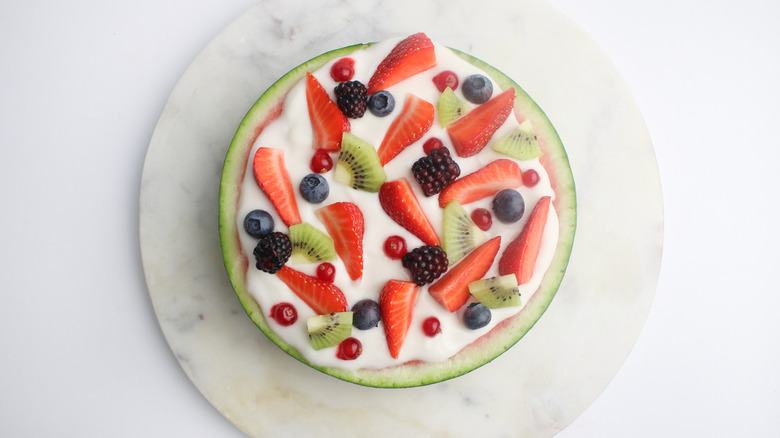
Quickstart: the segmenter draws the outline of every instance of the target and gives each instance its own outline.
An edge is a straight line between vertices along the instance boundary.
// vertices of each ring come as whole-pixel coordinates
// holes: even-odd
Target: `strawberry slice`
[[[269,199],[284,223],[289,226],[301,223],[299,212],[294,190],[291,183],[290,178],[285,166],[284,151],[280,149],[261,147],[256,151],[253,162],[253,169],[256,182]]]
[[[351,279],[356,280],[362,277],[363,269],[363,250],[364,220],[362,212],[355,203],[345,202],[338,202],[319,209],[315,211],[316,216],[322,221],[334,242],[335,250],[344,263]]]
[[[379,198],[380,204],[386,213],[397,223],[417,237],[425,243],[432,246],[441,245],[440,240],[435,230],[423,210],[409,182],[405,177],[397,180],[386,182],[380,187],[379,194]]]
[[[379,299],[379,305],[387,342],[390,353],[393,358],[397,359],[402,345],[407,334],[412,321],[413,309],[418,294],[419,288],[415,283],[397,280],[389,280],[382,289]]]
[[[327,92],[316,78],[308,72],[306,74],[306,97],[310,121],[312,126],[314,136],[313,149],[322,149],[328,152],[335,152],[340,150],[343,132],[349,132],[351,127],[348,120],[338,107],[330,98]]]
[[[409,94],[405,99],[404,105],[400,114],[392,123],[388,129],[380,146],[377,151],[381,164],[384,166],[404,149],[419,139],[429,130],[433,123],[435,111],[432,104],[416,96]]]
[[[475,155],[485,147],[495,132],[507,119],[513,108],[515,97],[515,88],[509,88],[489,101],[477,107],[448,126],[447,130],[453,146],[457,154],[462,157],[467,157]]]
[[[501,237],[497,236],[479,246],[453,267],[428,289],[433,298],[449,311],[453,312],[459,309],[469,300],[470,295],[468,284],[482,278],[490,268],[500,248]]]
[[[463,205],[492,196],[501,190],[507,188],[514,188],[522,186],[522,171],[516,162],[506,159],[498,159],[478,170],[457,180],[443,190],[439,195],[439,204],[442,209],[453,200]]]
[[[410,77],[435,66],[437,62],[433,42],[423,33],[418,33],[408,37],[397,44],[380,64],[368,83],[367,90],[369,95],[389,87]]]
[[[286,284],[293,292],[319,315],[337,312],[343,312],[347,310],[347,301],[342,291],[336,286],[300,272],[286,266],[283,266],[276,274],[278,278]]]
[[[527,283],[532,277],[542,238],[551,202],[549,195],[541,198],[534,208],[520,235],[509,244],[500,258],[498,267],[500,275],[515,274],[519,285]]]

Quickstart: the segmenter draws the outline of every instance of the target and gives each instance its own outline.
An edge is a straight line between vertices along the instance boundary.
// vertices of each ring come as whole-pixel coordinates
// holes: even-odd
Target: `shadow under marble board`
[[[249,436],[361,436],[367,429],[375,436],[499,436],[550,437],[566,427],[594,401],[617,372],[634,345],[650,309],[660,267],[663,238],[663,212],[660,183],[653,148],[640,113],[625,83],[600,48],[566,17],[542,0],[502,1],[464,15],[468,2],[403,0],[394,2],[325,0],[318,2],[262,1],[222,31],[186,70],[167,102],[150,143],[141,182],[140,211],[140,241],[148,289],[163,333],[186,374],[215,408]],[[534,328],[513,348],[490,363],[462,377],[426,387],[398,390],[380,390],[346,383],[306,367],[280,350],[255,327],[233,293],[222,263],[217,224],[219,181],[223,160],[235,130],[250,106],[276,79],[295,66],[323,52],[348,45],[410,35],[422,30],[434,40],[481,58],[516,80],[547,113],[566,146],[578,191],[578,228],[569,268],[557,296]]]

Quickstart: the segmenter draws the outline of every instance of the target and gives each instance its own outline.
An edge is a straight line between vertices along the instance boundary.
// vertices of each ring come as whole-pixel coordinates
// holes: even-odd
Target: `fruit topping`
[[[310,168],[313,172],[318,173],[325,173],[332,169],[333,165],[333,161],[330,155],[325,150],[319,149],[313,154],[310,164]]]
[[[253,170],[256,182],[269,199],[284,223],[290,226],[301,222],[296,197],[285,164],[283,150],[279,149],[261,147],[256,151],[253,162]]]
[[[379,197],[380,205],[390,218],[428,245],[440,245],[440,240],[433,226],[425,214],[409,182],[405,177],[397,180],[387,182],[382,185],[379,191]]]
[[[424,334],[429,337],[433,337],[441,333],[441,325],[439,319],[434,316],[432,316],[425,319],[422,324],[422,329]]]
[[[521,219],[525,210],[525,204],[523,196],[517,191],[513,189],[503,189],[497,193],[492,202],[492,208],[495,215],[502,223],[514,223]]]
[[[289,326],[295,323],[298,317],[297,312],[294,306],[290,303],[282,302],[271,307],[270,315],[279,325],[284,326]]]
[[[329,283],[333,283],[335,279],[336,270],[334,265],[328,262],[324,262],[317,266],[316,275],[319,280]]]
[[[471,219],[481,230],[486,231],[490,229],[492,225],[492,216],[488,209],[482,208],[478,208],[473,210],[471,214]]]
[[[390,258],[394,260],[399,260],[407,253],[407,249],[405,239],[400,236],[394,235],[387,238],[384,244],[384,251],[386,255]]]
[[[374,116],[383,117],[389,115],[395,109],[395,100],[392,94],[385,90],[381,90],[369,96],[368,103],[368,109]]]
[[[363,116],[367,108],[367,103],[368,97],[365,85],[358,81],[351,81],[347,82],[342,82],[337,85],[334,90],[337,105],[343,114],[349,118],[359,118]]]
[[[381,164],[384,166],[404,149],[421,138],[429,130],[433,123],[435,111],[433,105],[426,101],[409,93],[406,98],[401,112],[393,121],[389,127],[377,152],[379,156]]]
[[[412,169],[415,178],[421,187],[425,196],[431,196],[439,193],[448,186],[460,176],[460,168],[452,158],[449,151],[446,147],[441,147],[433,150],[424,157],[420,158],[413,164]]]
[[[413,282],[420,286],[431,283],[441,276],[447,269],[449,264],[446,253],[440,246],[425,245],[414,249],[402,257],[402,266],[410,271]]]
[[[484,327],[490,323],[492,317],[490,309],[479,303],[471,303],[466,309],[463,314],[463,323],[468,329],[475,330]]]
[[[423,151],[427,156],[432,150],[437,149],[443,147],[443,143],[442,140],[436,137],[432,137],[424,142],[423,147]]]
[[[282,281],[303,301],[317,314],[320,315],[336,312],[345,312],[347,309],[347,301],[342,291],[336,286],[300,272],[286,266],[284,266],[276,274],[278,278]]]
[[[307,72],[306,77],[306,96],[309,116],[313,131],[313,148],[333,152],[339,151],[341,146],[342,134],[350,131],[350,123],[338,107],[330,98],[327,92],[313,75]]]
[[[362,353],[362,346],[361,342],[357,338],[349,337],[343,341],[338,345],[337,354],[336,353],[337,358],[344,360],[354,360],[358,358]]]
[[[463,205],[493,196],[502,189],[509,188],[514,188],[522,186],[522,171],[515,161],[505,159],[498,159],[478,170],[455,181],[439,194],[439,205],[443,208],[452,201],[456,201]]]
[[[336,252],[342,260],[351,279],[356,280],[362,277],[363,269],[363,249],[364,221],[362,212],[357,205],[349,202],[338,202],[316,210],[315,215],[321,220],[334,242]]]
[[[294,225],[289,228],[289,239],[292,245],[292,255],[290,259],[291,263],[295,264],[318,263],[336,259],[336,253],[333,240],[326,234],[308,223],[303,223]]]
[[[497,152],[501,153],[520,160],[529,160],[540,157],[543,153],[538,143],[537,137],[530,121],[526,120],[510,132],[500,138],[493,144],[492,149]]]
[[[488,308],[495,308],[519,306],[521,303],[517,280],[514,274],[510,274],[479,280],[469,283],[468,287],[471,294],[475,299]]]
[[[465,98],[470,102],[476,104],[482,104],[488,101],[491,97],[493,93],[493,84],[488,78],[480,74],[475,74],[467,77],[463,80],[462,92]]]
[[[355,189],[370,192],[377,192],[387,177],[377,155],[376,149],[371,145],[363,140],[349,133],[343,133],[342,148],[335,166],[334,180]]]
[[[327,182],[321,175],[314,173],[316,174],[309,174],[302,179],[299,185],[299,190],[302,197],[307,201],[311,203],[321,203],[329,196],[329,187]]]
[[[450,124],[447,129],[454,148],[457,154],[462,157],[467,157],[477,154],[485,147],[495,132],[507,119],[513,108],[515,97],[515,91],[512,87],[485,103]]]
[[[353,317],[353,326],[360,330],[366,330],[377,327],[381,319],[381,310],[378,302],[370,299],[366,299],[359,301],[352,307]]]
[[[454,72],[447,70],[440,73],[433,77],[433,82],[438,90],[443,93],[447,87],[453,90],[457,89],[459,82],[458,76]]]
[[[543,234],[551,202],[549,195],[541,198],[534,208],[529,218],[519,236],[508,244],[499,261],[499,275],[515,274],[519,285],[527,283],[532,277],[541,244]]]
[[[319,350],[337,345],[351,336],[352,328],[352,312],[332,312],[334,313],[323,314],[312,316],[307,319],[307,328],[309,340],[311,345],[315,350]]]
[[[458,98],[451,88],[446,88],[437,101],[437,107],[440,125],[442,128],[446,128],[462,116],[470,112],[471,108],[459,98]]]
[[[536,170],[532,169],[529,169],[523,172],[523,185],[530,188],[535,186],[539,182],[540,178]]]
[[[256,265],[257,269],[273,274],[280,270],[289,259],[292,253],[292,245],[288,236],[280,232],[273,232],[260,237],[253,251],[253,254],[256,260]]]
[[[255,238],[259,238],[273,231],[274,225],[273,217],[267,212],[263,210],[256,209],[248,213],[245,217],[243,224],[245,231],[251,236]]]
[[[467,255],[463,260],[456,264],[434,284],[430,286],[429,292],[433,298],[449,311],[453,312],[459,309],[468,301],[470,296],[468,284],[483,277],[491,267],[500,247],[501,237],[497,236],[489,240]]]
[[[453,201],[444,208],[443,215],[443,248],[447,255],[449,262],[454,265],[467,254],[487,241],[487,237],[472,220],[466,210],[457,202]]]
[[[353,77],[355,72],[354,69],[355,61],[351,58],[346,57],[338,60],[331,66],[330,73],[332,79],[338,82],[348,81]]]
[[[378,91],[389,87],[408,78],[436,66],[435,50],[432,41],[423,33],[417,33],[406,38],[398,43],[380,63],[368,84],[368,93],[372,94]]]
[[[413,311],[414,306],[419,290],[418,286],[414,283],[396,280],[389,280],[383,288],[380,294],[379,302],[388,348],[392,357],[397,359],[406,336],[412,321]]]

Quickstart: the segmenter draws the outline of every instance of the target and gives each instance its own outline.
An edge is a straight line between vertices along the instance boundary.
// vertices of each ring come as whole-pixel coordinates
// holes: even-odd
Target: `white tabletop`
[[[141,265],[137,233],[140,177],[147,145],[169,93],[195,57],[216,34],[255,3],[247,1],[141,1],[128,4],[79,1],[7,4],[0,6],[1,152],[3,304],[0,311],[0,436],[224,437],[245,436],[201,396],[168,348],[150,302]],[[775,24],[780,8],[775,2],[752,0],[728,10],[709,3],[662,0],[641,7],[634,2],[550,0],[601,45],[633,91],[655,146],[663,188],[665,212],[664,258],[655,300],[642,334],[621,370],[596,402],[559,437],[770,436],[780,433],[776,410],[780,402],[779,288],[768,277],[778,263],[775,195],[779,140],[773,129],[779,117],[780,35]]]

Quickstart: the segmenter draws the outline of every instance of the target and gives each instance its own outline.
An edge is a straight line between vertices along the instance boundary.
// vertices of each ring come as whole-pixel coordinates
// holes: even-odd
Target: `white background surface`
[[[249,0],[100,2],[81,0],[65,3],[42,1],[0,3],[0,263],[2,302],[0,306],[0,436],[17,437],[177,437],[244,436],[205,401],[186,377],[162,338],[144,283],[137,238],[138,192],[144,155],[155,123],[173,86],[196,55],[219,31],[255,3]],[[664,258],[655,302],[635,349],[604,394],[559,437],[603,437],[780,436],[780,317],[780,287],[773,277],[780,263],[777,197],[780,138],[775,129],[780,119],[780,2],[749,0],[738,3],[660,0],[652,2],[549,0],[595,38],[622,73],[643,111],[656,149],[664,193],[666,230]]]

